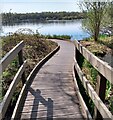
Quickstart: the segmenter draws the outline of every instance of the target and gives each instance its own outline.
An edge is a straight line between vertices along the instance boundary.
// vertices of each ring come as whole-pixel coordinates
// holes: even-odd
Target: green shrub
[[[87,78],[90,82],[95,89],[95,86],[98,73],[98,71],[86,60],[84,60],[83,67],[82,66],[83,71],[85,74]]]
[[[64,39],[69,40],[71,39],[71,36],[67,35],[45,35],[46,38],[51,39],[57,39],[66,40]]]

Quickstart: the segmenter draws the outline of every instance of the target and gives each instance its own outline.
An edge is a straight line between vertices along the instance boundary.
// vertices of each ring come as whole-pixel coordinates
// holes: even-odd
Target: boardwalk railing
[[[95,111],[94,116],[95,120],[97,118],[106,118],[113,119],[113,115],[111,113],[105,105],[104,103],[105,101],[106,84],[106,82],[108,79],[110,83],[113,84],[113,68],[110,66],[105,62],[104,62],[97,57],[93,54],[90,52],[77,41],[75,41],[75,47],[76,55],[74,68],[75,70],[75,77],[77,73],[77,75],[78,75],[82,83],[88,94],[92,100],[96,108]],[[93,88],[88,80],[87,80],[80,67],[78,64],[78,62],[81,60],[77,58],[81,55],[85,58],[85,59],[89,61],[89,62],[98,72],[99,73],[98,76],[99,79],[97,79],[96,92]],[[81,104],[83,105],[82,101]],[[86,113],[87,115],[87,110]]]
[[[13,59],[14,61],[14,59],[18,54],[19,66],[20,64],[18,71],[15,76],[10,85],[1,103],[0,104],[0,120],[3,118],[4,118],[5,114],[7,110],[11,100],[14,92],[18,83],[19,83],[20,79],[21,78],[23,85],[25,82],[25,73],[24,73],[26,65],[26,61],[23,61],[22,49],[24,46],[24,42],[22,41],[17,45],[2,58],[0,62],[0,66],[1,70],[0,73],[1,71],[0,75],[2,75],[2,73],[7,67],[11,62]]]

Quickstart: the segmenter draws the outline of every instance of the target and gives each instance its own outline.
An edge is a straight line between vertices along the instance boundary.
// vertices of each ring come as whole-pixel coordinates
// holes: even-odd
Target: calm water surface
[[[51,21],[40,23],[42,22],[38,23],[24,23],[18,24],[11,26],[3,26],[3,33],[1,34],[6,34],[10,32],[14,32],[13,33],[17,31],[18,29],[22,28],[26,28],[30,29],[35,32],[36,32],[37,29],[39,33],[45,35],[70,35],[72,38],[72,40],[76,39],[78,40],[82,40],[84,38],[89,37],[89,35],[84,29],[83,31],[82,24],[82,20],[67,20],[69,21],[65,20],[66,21],[60,20],[60,21],[58,20],[56,21]]]

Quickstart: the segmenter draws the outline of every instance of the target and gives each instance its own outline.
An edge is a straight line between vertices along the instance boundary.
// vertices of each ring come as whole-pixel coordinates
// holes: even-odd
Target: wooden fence
[[[18,54],[19,66],[20,64],[18,71],[15,76],[10,85],[1,103],[0,104],[0,120],[5,117],[5,114],[7,110],[11,100],[14,92],[18,83],[19,83],[21,77],[21,79],[24,86],[25,80],[25,75],[24,70],[25,72],[26,64],[27,62],[23,60],[22,49],[24,46],[24,42],[22,41],[17,45],[2,58],[0,62],[1,71],[0,72],[1,72],[0,75],[2,75],[2,73],[7,67],[11,62],[13,59],[14,61],[14,59]]]
[[[93,54],[90,52],[77,41],[75,41],[75,52],[76,50],[75,56],[76,56],[74,60],[75,62],[74,66],[75,70],[75,75],[76,73],[79,77],[82,83],[88,94],[92,100],[94,104],[96,109],[95,110],[94,116],[95,120],[97,118],[102,118],[100,119],[106,118],[113,119],[113,116],[104,103],[105,101],[106,84],[106,82],[108,79],[110,83],[113,84],[113,68],[110,66],[105,62],[104,62],[97,57]],[[96,88],[96,92],[93,88],[88,80],[87,80],[80,67],[78,64],[78,62],[81,60],[77,58],[81,55],[85,58],[85,59],[89,61],[89,62],[98,72],[98,76]],[[83,103],[81,101],[81,103],[83,107]],[[86,114],[88,113],[86,110]]]

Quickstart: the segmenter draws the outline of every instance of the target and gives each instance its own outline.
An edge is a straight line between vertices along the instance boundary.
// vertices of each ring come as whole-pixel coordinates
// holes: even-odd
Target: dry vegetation
[[[5,36],[7,37],[2,37],[3,51],[3,56],[8,52],[16,45],[21,41],[23,40],[25,44],[25,47],[23,49],[23,54],[25,60],[26,58],[27,62],[27,67],[25,73],[26,77],[26,79],[28,75],[38,62],[54,49],[56,48],[57,44],[54,42],[47,40],[43,38],[38,34],[31,35],[25,34],[12,34],[14,35]],[[18,59],[18,55],[9,65],[5,71],[3,72],[2,81],[2,98],[0,95],[0,100],[2,100],[7,90],[15,75],[18,70],[19,66]],[[7,112],[6,119],[10,118],[12,110],[13,110],[15,104],[20,91],[22,86],[22,85],[21,81],[17,86],[16,90],[13,96],[11,103]]]

